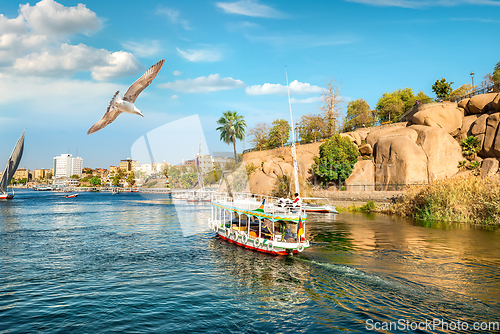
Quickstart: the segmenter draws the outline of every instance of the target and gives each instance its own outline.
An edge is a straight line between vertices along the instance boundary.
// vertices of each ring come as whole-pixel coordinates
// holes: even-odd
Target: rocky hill
[[[482,177],[498,174],[500,155],[500,93],[481,94],[454,104],[449,102],[425,104],[414,108],[411,115],[406,115],[406,121],[382,126],[358,129],[341,135],[350,139],[358,148],[364,159],[360,158],[352,174],[346,181],[346,188],[353,190],[359,190],[361,186],[383,191],[393,184],[405,184],[426,183],[463,174],[459,167],[460,162],[466,160],[462,155],[460,141],[472,135],[481,141],[481,150],[473,160],[482,163],[481,172]],[[249,179],[250,192],[268,194],[273,188],[277,178],[284,173],[292,175],[292,160],[289,147],[271,150],[246,153],[243,158],[247,166],[253,164],[257,169]],[[321,142],[297,146],[297,159],[301,181],[313,179],[312,170],[313,157],[318,154]]]

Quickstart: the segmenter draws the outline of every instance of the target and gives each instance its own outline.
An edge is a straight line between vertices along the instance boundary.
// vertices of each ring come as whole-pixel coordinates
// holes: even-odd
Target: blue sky
[[[474,71],[476,84],[500,61],[498,34],[500,30],[500,0],[405,0],[283,1],[111,1],[91,0],[83,2],[46,0],[28,3],[7,0],[0,3],[0,165],[2,169],[19,136],[28,124],[22,168],[51,168],[53,156],[68,152],[83,157],[85,166],[107,168],[130,156],[133,143],[147,133],[162,125],[198,114],[209,151],[231,151],[232,147],[220,142],[216,121],[225,110],[235,110],[244,116],[249,127],[279,118],[290,118],[286,92],[285,65],[290,83],[294,121],[309,113],[319,113],[321,91],[333,77],[342,86],[340,92],[345,102],[363,97],[373,109],[382,93],[406,87],[433,96],[431,85],[442,77],[454,82],[454,88],[471,81],[470,72]],[[115,91],[123,92],[149,67],[161,59],[166,59],[164,66],[152,84],[141,93],[135,104],[146,117],[122,113],[110,126],[91,135],[85,132],[102,117]],[[238,142],[238,151],[251,145]],[[193,149],[185,157],[191,159]]]

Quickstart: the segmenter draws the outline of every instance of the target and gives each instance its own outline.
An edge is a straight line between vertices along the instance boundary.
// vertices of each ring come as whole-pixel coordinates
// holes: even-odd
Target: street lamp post
[[[470,76],[471,74],[472,82],[472,88],[474,92],[474,72],[471,71]]]

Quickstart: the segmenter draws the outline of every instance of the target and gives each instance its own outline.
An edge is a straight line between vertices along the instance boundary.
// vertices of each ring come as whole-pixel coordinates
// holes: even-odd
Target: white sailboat
[[[22,135],[19,139],[13,151],[10,156],[1,179],[0,182],[0,199],[11,199],[14,197],[14,193],[10,194],[8,193],[7,188],[10,183],[13,176],[17,169],[19,164],[22,157],[24,146],[24,140],[25,130]]]

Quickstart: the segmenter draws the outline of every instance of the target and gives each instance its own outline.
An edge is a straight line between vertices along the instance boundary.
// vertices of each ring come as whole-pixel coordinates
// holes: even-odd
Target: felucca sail
[[[3,194],[7,194],[7,188],[18,167],[19,164],[22,157],[24,146],[24,140],[25,130],[22,135],[19,139],[8,161],[1,179],[0,182],[0,192]]]

